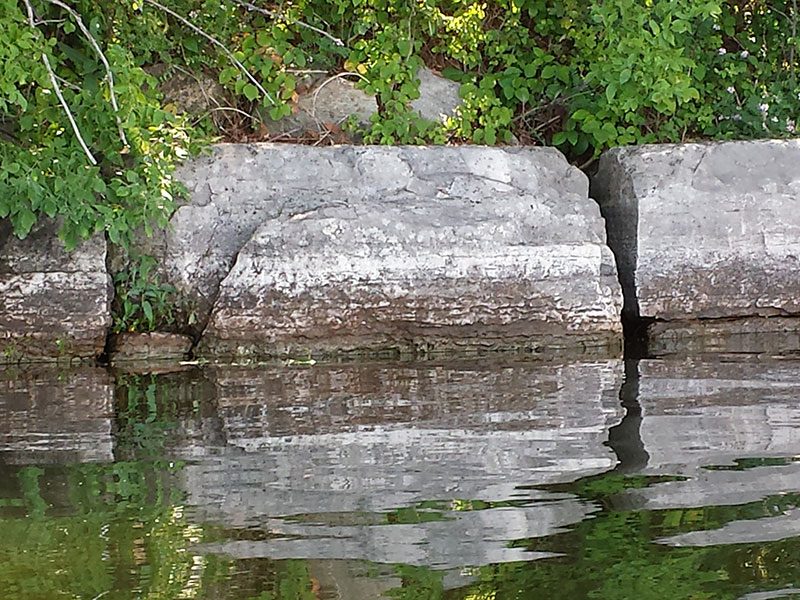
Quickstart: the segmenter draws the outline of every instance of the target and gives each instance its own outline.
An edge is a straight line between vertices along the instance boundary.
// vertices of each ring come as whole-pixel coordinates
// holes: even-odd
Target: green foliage
[[[155,81],[136,65],[132,50],[119,44],[109,32],[105,14],[100,6],[77,6],[90,33],[102,42],[104,54],[113,72],[115,97],[119,110],[115,111],[110,100],[112,89],[101,62],[83,32],[76,28],[77,19],[48,2],[34,3],[37,27],[30,26],[23,7],[15,0],[0,0],[0,36],[4,41],[0,54],[5,65],[0,74],[0,218],[10,218],[15,234],[24,238],[40,216],[61,218],[61,236],[69,248],[96,232],[105,232],[113,243],[125,243],[136,228],[150,231],[153,226],[163,226],[171,212],[176,187],[171,176],[175,163],[193,148],[185,119],[162,110],[153,89]],[[82,149],[43,60],[42,53],[46,54],[64,99],[92,158]]]
[[[632,143],[793,135],[800,106],[796,77],[797,11],[793,1],[769,4],[761,1],[707,0],[615,0],[587,3],[574,0],[553,3],[543,0],[429,1],[412,4],[392,2],[370,3],[368,8],[357,0],[338,0],[336,14],[353,14],[347,27],[335,32],[351,42],[345,69],[362,77],[359,86],[378,97],[380,109],[366,132],[367,142],[406,143],[457,141],[487,144],[510,142],[515,136],[524,142],[556,145],[573,157],[594,156],[607,147]],[[460,83],[464,102],[458,114],[441,124],[422,122],[409,108],[419,91],[414,77],[423,59]]]
[[[160,330],[167,330],[175,324],[176,291],[173,286],[162,283],[156,269],[156,262],[151,256],[134,255],[129,262],[127,267],[114,276],[115,293],[115,305],[113,329],[115,333],[128,332],[150,332]]]
[[[30,0],[35,22],[29,22],[26,0],[0,0],[0,218],[9,218],[17,235],[24,238],[41,216],[61,219],[61,236],[69,248],[96,232],[103,232],[113,244],[128,245],[135,232],[163,226],[174,207],[173,167],[218,132],[209,113],[190,120],[162,103],[151,67],[167,67],[165,72],[212,73],[233,97],[232,111],[252,115],[241,127],[289,115],[306,76],[346,72],[378,100],[379,109],[362,136],[371,143],[504,143],[514,141],[557,145],[574,159],[591,158],[609,146],[629,143],[793,135],[800,104],[797,82],[798,16],[795,0],[606,0],[602,2],[527,0],[333,0],[300,0],[270,4],[232,0],[117,0],[113,2]],[[417,71],[424,63],[461,83],[462,108],[442,123],[421,119],[410,107],[419,94]]]

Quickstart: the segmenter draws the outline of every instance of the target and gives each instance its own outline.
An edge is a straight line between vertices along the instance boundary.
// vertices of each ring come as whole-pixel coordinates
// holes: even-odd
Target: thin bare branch
[[[47,53],[42,51],[42,60],[48,73],[55,92],[77,138],[89,161],[93,165],[97,165],[97,161],[84,140],[73,115],[64,97],[53,69],[50,63]],[[30,26],[35,29],[36,20],[33,9],[29,0],[23,0],[26,7]]]
[[[228,58],[251,82],[258,90],[262,94],[274,105],[277,104],[272,97],[263,87],[260,83],[248,70],[233,54],[224,44],[176,12],[154,0],[143,0],[175,18],[195,32],[208,40],[220,48]]]
[[[311,116],[317,121],[316,112],[317,101],[319,94],[324,87],[335,80],[341,79],[345,79],[348,77],[355,77],[367,82],[367,78],[360,74],[355,72],[342,72],[332,76],[323,81],[315,90],[312,97],[312,105]]]
[[[119,135],[123,146],[127,147],[129,146],[124,132],[119,114],[119,109],[116,98],[114,83],[113,72],[107,59],[100,47],[97,41],[85,25],[79,13],[71,7],[60,0],[46,0],[50,3],[61,8],[69,13],[98,56],[104,67],[106,72],[106,78],[108,82],[110,95],[110,102],[115,113],[115,117]]]
[[[340,39],[314,26],[299,20],[286,19],[288,23],[300,26],[310,30],[330,40],[338,46],[343,47],[345,46],[344,42]],[[265,15],[273,19],[286,18],[281,15],[272,11],[259,7],[249,2],[241,0],[231,0],[236,4],[251,11],[255,11]]]
[[[60,76],[56,75],[57,80],[64,86],[73,90],[74,91],[78,92],[82,91],[80,87],[74,84]]]

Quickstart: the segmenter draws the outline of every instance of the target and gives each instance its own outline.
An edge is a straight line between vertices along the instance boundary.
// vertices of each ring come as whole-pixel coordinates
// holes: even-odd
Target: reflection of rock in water
[[[322,559],[348,558],[378,562],[423,565],[435,568],[454,568],[463,566],[518,561],[527,561],[556,556],[546,552],[530,552],[522,548],[510,547],[509,542],[518,539],[543,537],[564,531],[564,527],[580,522],[596,509],[576,500],[559,500],[554,496],[545,504],[523,508],[507,508],[445,513],[445,520],[402,524],[335,526],[319,524],[296,524],[277,519],[261,521],[271,534],[280,536],[263,541],[235,541],[207,545],[201,549],[208,552],[219,552],[238,558],[268,557],[276,559],[293,558]]]
[[[647,509],[658,509],[740,504],[755,501],[771,494],[800,490],[800,465],[766,466],[744,470],[709,470],[702,467],[714,465],[731,465],[736,459],[795,456],[800,448],[800,364],[787,362],[748,362],[706,363],[690,361],[640,361],[639,401],[645,414],[640,429],[645,448],[650,458],[644,473],[685,475],[689,480],[666,482],[626,493],[632,503]]]
[[[372,600],[388,597],[384,595],[391,589],[401,586],[402,580],[391,571],[384,573],[372,569],[368,571],[364,564],[355,561],[339,560],[314,560],[308,562],[309,573],[318,583],[321,590],[336,590],[336,598],[351,600]]]
[[[113,386],[109,375],[104,369],[88,368],[62,371],[48,367],[26,370],[0,367],[0,462],[8,464],[22,464],[111,461],[112,455]]]
[[[642,410],[638,402],[639,384],[638,361],[634,360],[625,360],[625,379],[622,385],[620,395],[621,403],[625,410],[625,415],[620,423],[609,429],[607,445],[615,452],[619,461],[614,470],[623,473],[635,473],[646,467],[649,457],[641,438]]]
[[[602,446],[609,424],[619,421],[618,386],[620,361],[567,365],[526,363],[496,368],[489,365],[369,365],[291,370],[220,370],[216,374],[218,404],[228,444],[218,455],[187,466],[184,473],[189,502],[208,518],[235,527],[259,527],[301,538],[224,547],[234,555],[303,556],[323,558],[358,557],[381,561],[453,566],[523,559],[523,551],[507,549],[508,540],[545,535],[581,519],[594,508],[544,491],[518,490],[518,486],[570,480],[608,470],[615,464],[612,453]],[[513,499],[552,501],[463,512],[445,510],[445,520],[376,525],[288,523],[278,517],[302,514],[381,513],[431,500],[469,500],[502,501]]]
[[[708,546],[726,544],[761,543],[780,540],[800,536],[800,508],[788,511],[782,515],[759,519],[735,521],[713,530],[694,531],[659,540],[660,543],[673,546]]]
[[[648,468],[661,472],[690,470],[698,465],[727,464],[737,458],[794,455],[800,445],[800,408],[796,402],[800,392],[800,364],[784,362],[762,362],[706,363],[687,361],[648,361],[640,361],[641,375],[639,397],[645,415],[642,426],[642,438],[651,457]]]

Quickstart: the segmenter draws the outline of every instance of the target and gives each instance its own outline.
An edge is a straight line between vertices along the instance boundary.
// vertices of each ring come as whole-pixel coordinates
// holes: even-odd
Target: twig
[[[338,46],[342,47],[346,46],[341,39],[337,38],[321,29],[299,20],[293,20],[287,19],[288,22],[308,29],[325,37]],[[259,12],[271,18],[275,19],[282,18],[282,16],[274,12],[254,5],[249,2],[241,0],[231,0],[236,4],[251,11]]]
[[[209,108],[206,112],[193,122],[194,124],[198,123],[207,115],[214,112],[232,112],[246,117],[251,120],[255,123],[263,123],[263,120],[251,114],[241,110],[234,107],[222,106],[215,107]]]
[[[544,130],[544,129],[562,119],[562,115],[557,115],[540,124],[533,128],[533,131],[538,132]]]
[[[531,115],[551,107],[559,103],[564,103],[577,97],[587,94],[587,89],[562,98],[558,95],[548,102],[533,107],[517,116],[513,120],[515,122],[526,118]]]
[[[316,121],[316,105],[318,96],[323,87],[335,80],[339,79],[343,79],[350,76],[354,76],[368,82],[368,79],[359,73],[353,72],[345,72],[343,73],[339,73],[330,77],[322,82],[315,90],[312,99],[312,110],[311,115]]]
[[[48,57],[47,53],[43,50],[42,55],[42,60],[48,73],[55,92],[64,111],[81,146],[89,161],[93,165],[97,165],[97,161],[84,140],[72,113],[64,97]],[[34,12],[29,0],[23,0],[26,7],[30,26],[35,29],[35,20]]]
[[[223,51],[230,61],[236,65],[259,91],[262,94],[274,105],[276,104],[275,100],[271,96],[247,69],[231,52],[224,44],[176,12],[154,0],[143,0],[175,18],[193,31],[202,36],[217,46]]]
[[[116,98],[113,74],[109,62],[100,47],[97,41],[83,22],[81,16],[72,8],[59,0],[47,0],[48,2],[57,6],[68,12],[73,18],[77,25],[97,54],[105,69],[110,93],[110,101],[115,114],[116,122],[120,139],[124,147],[129,146],[124,132],[119,114],[119,109]]]
[[[318,146],[329,137],[332,133],[330,130],[326,130],[326,131],[316,142],[311,145],[313,146]]]
[[[58,76],[56,76],[59,82],[66,87],[78,92],[82,91],[80,87],[57,75]]]

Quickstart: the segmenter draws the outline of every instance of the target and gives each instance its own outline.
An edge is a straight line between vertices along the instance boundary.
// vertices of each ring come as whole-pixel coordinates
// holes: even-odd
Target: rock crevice
[[[764,352],[766,334],[772,335],[772,352],[797,351],[792,332],[800,331],[800,175],[800,140],[773,141],[643,146],[613,149],[603,155],[591,189],[607,221],[609,243],[617,258],[625,300],[625,315],[647,327],[648,353],[697,352]]]

